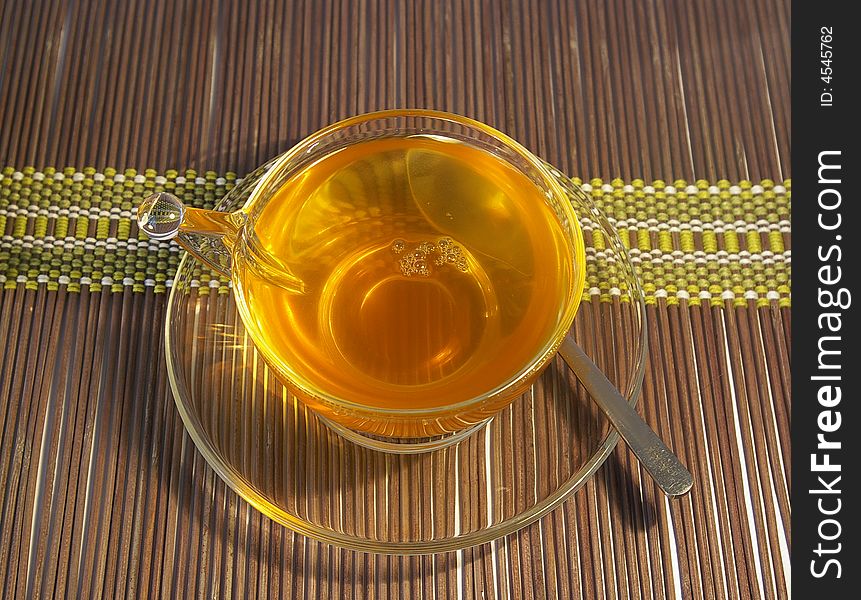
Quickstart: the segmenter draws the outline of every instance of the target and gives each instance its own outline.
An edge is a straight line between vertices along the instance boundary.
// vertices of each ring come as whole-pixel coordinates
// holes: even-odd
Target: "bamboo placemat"
[[[89,2],[46,0],[0,5],[0,165],[6,165],[0,184],[0,347],[6,349],[0,360],[0,565],[3,597],[131,597],[648,598],[783,598],[788,596],[790,339],[789,6],[782,0],[679,3],[446,0],[403,3],[392,0],[313,2]],[[312,542],[269,522],[229,491],[206,465],[185,434],[167,387],[161,334],[167,285],[178,258],[174,248],[141,240],[129,218],[141,191],[171,186],[194,204],[213,203],[243,173],[325,124],[362,111],[419,105],[467,114],[504,130],[567,173],[603,177],[584,182],[623,232],[646,284],[651,353],[641,402],[644,415],[695,472],[695,492],[679,502],[666,503],[626,450],[619,448],[594,480],[558,510],[515,536],[460,553],[425,558],[395,558],[356,554]],[[600,318],[609,284],[596,277],[589,296]]]

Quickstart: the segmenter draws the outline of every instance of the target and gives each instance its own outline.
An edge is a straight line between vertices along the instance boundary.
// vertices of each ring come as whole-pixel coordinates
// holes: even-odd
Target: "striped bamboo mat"
[[[0,2],[0,167],[0,265],[0,598],[489,598],[785,598],[789,596],[790,214],[790,4],[785,0],[601,0],[324,0],[13,1]],[[407,107],[433,108],[470,116],[502,130],[566,173],[603,178],[584,182],[621,231],[646,285],[650,353],[640,410],[692,469],[697,483],[691,496],[669,505],[623,447],[569,502],[531,527],[493,544],[450,555],[404,559],[357,554],[314,543],[271,523],[233,494],[205,464],[184,431],[168,389],[161,336],[170,277],[179,259],[175,248],[141,239],[129,217],[142,191],[164,187],[196,205],[211,205],[242,175],[326,124],[367,111]],[[591,272],[587,297],[593,318],[609,318],[614,282]],[[219,285],[198,274],[203,289]]]
[[[83,284],[98,292],[104,285],[116,292],[127,286],[140,293],[146,285],[163,294],[178,265],[179,246],[166,241],[158,242],[137,231],[135,218],[137,203],[152,192],[169,190],[190,206],[211,208],[237,182],[236,175],[169,170],[162,175],[155,171],[75,169],[17,170],[9,166],[0,173],[0,280],[7,287],[44,283],[54,291],[60,284],[78,292]],[[647,302],[666,297],[671,305],[682,299],[695,306],[705,299],[717,306],[729,298],[742,307],[747,300],[756,300],[758,306],[767,306],[771,299],[788,308],[790,300],[790,216],[791,182],[715,182],[656,181],[649,184],[637,179],[628,184],[618,179],[606,184],[597,178],[586,183],[576,179],[616,227],[643,281]],[[599,254],[593,268],[587,274],[586,296],[594,289],[607,294],[614,281],[600,277],[603,243],[599,238],[590,250]],[[591,228],[587,214],[583,226]]]

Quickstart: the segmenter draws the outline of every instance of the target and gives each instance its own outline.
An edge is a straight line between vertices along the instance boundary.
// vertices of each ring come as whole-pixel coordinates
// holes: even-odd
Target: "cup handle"
[[[157,192],[145,198],[139,207],[137,217],[139,229],[155,240],[168,240],[173,238],[196,258],[224,276],[230,277],[232,261],[232,249],[240,229],[245,220],[245,214],[241,210],[231,213],[199,209],[186,206],[175,196],[167,192]]]

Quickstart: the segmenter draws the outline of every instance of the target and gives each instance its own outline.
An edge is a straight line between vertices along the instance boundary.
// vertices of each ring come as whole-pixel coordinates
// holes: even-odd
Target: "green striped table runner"
[[[86,286],[92,291],[121,291],[128,287],[139,293],[152,286],[154,293],[164,293],[170,286],[180,258],[180,248],[174,243],[153,241],[138,231],[134,217],[138,201],[154,191],[169,190],[191,206],[210,207],[238,182],[237,174],[170,170],[166,172],[85,168],[43,169],[5,167],[0,180],[0,282],[5,288],[45,286],[75,292]],[[791,181],[687,182],[600,180],[585,182],[575,178],[602,208],[620,234],[640,275],[648,303],[664,297],[667,303],[747,304],[789,306],[791,281],[790,219],[791,207]],[[585,299],[612,297],[620,284],[604,254],[605,239],[587,218],[582,220],[590,256]],[[200,269],[193,285],[227,291],[225,282]]]

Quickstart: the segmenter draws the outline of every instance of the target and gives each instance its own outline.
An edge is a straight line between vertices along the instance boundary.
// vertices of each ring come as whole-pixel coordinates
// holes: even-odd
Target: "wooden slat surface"
[[[645,416],[693,470],[697,485],[690,497],[667,504],[626,450],[619,448],[586,489],[538,524],[494,544],[451,555],[404,559],[351,553],[306,540],[268,521],[232,493],[205,464],[184,431],[167,388],[163,354],[164,295],[99,292],[68,293],[21,287],[0,291],[0,572],[0,597],[469,598],[787,598],[789,523],[789,310],[772,306],[670,306],[662,301],[649,307],[651,356],[642,401]],[[587,179],[782,180],[790,177],[789,3],[783,0],[647,1],[478,0],[249,2],[8,0],[0,4],[0,165],[229,170],[242,174],[320,127],[342,117],[382,108],[417,106],[456,111],[497,126],[570,174]]]
[[[325,124],[365,111],[398,107],[436,108],[468,115],[498,127],[571,174],[587,178],[749,180],[789,178],[789,5],[779,0],[693,2],[614,0],[603,2],[519,1],[485,2],[466,0],[399,2],[395,0],[312,2],[70,2],[62,0],[27,1],[6,1],[0,12],[0,156],[7,165],[169,168],[245,172]]]

